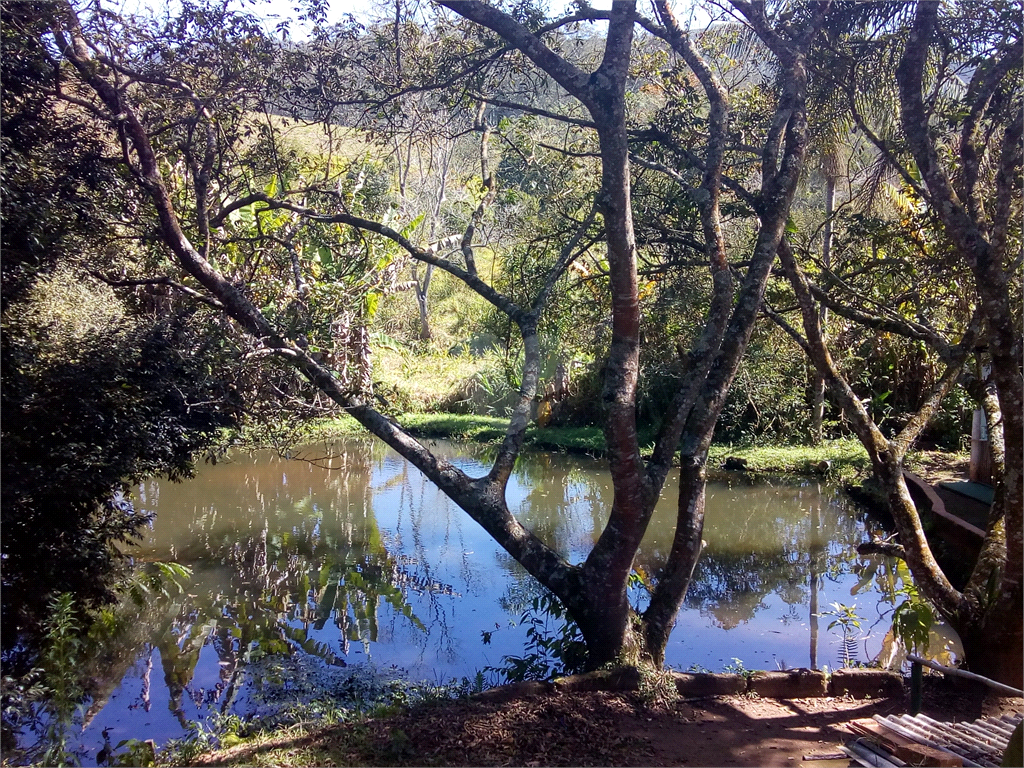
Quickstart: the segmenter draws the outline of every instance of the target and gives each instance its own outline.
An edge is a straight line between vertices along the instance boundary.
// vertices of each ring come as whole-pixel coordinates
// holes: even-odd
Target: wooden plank
[[[853,731],[878,743],[894,756],[911,766],[937,766],[941,768],[962,768],[963,760],[958,756],[915,741],[884,727],[870,719],[854,720],[848,724]]]
[[[875,720],[885,727],[913,740],[951,754],[955,754],[963,760],[963,765],[967,768],[982,768],[982,764],[973,760],[963,753],[971,752],[960,745],[951,745],[947,747],[935,741],[940,735],[930,729],[910,716],[903,716],[899,718],[890,715],[887,719],[875,715]]]

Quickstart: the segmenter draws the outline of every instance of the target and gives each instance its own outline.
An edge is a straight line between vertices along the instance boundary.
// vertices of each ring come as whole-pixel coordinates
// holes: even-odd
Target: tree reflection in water
[[[776,598],[786,607],[779,619],[781,626],[799,634],[806,625],[809,648],[807,665],[818,668],[820,595],[824,579],[835,585],[868,569],[877,570],[885,558],[857,556],[856,546],[866,538],[865,525],[876,527],[834,488],[816,482],[755,484],[738,479],[731,485],[709,484],[704,535],[706,543],[683,607],[709,619],[718,629],[731,630],[750,622]],[[588,551],[584,540],[603,528],[602,512],[610,506],[612,489],[598,476],[589,475],[578,463],[550,454],[516,467],[525,487],[518,517],[550,545],[563,552]],[[670,497],[657,511],[638,555],[636,566],[648,579],[655,580],[672,544],[674,513]],[[508,557],[498,559],[512,576],[501,602],[513,622],[539,591],[521,568]],[[637,589],[634,604],[642,609],[647,594]],[[884,593],[881,583],[875,590]]]
[[[474,524],[416,471],[375,442],[344,441],[332,453],[305,451],[300,462],[270,454],[244,455],[206,469],[186,485],[150,481],[140,488],[141,506],[157,512],[155,524],[136,553],[139,561],[174,561],[193,568],[181,592],[152,596],[144,608],[123,605],[94,662],[90,732],[131,721],[132,712],[145,714],[147,732],[159,739],[180,735],[189,722],[211,712],[245,712],[267,668],[332,670],[368,658],[409,668],[412,674],[439,681],[467,675],[523,650],[524,627],[509,628],[536,594],[535,584]],[[844,599],[873,561],[856,558],[855,546],[866,538],[864,517],[832,489],[806,485],[750,486],[710,485],[704,536],[708,542],[668,651],[668,663],[685,668],[694,663],[721,669],[720,657],[741,656],[752,669],[776,651],[795,666],[818,665],[818,606]],[[509,504],[524,524],[576,562],[589,550],[611,504],[612,492],[599,461],[556,454],[532,454],[521,457],[508,490]],[[636,565],[654,579],[672,542],[675,501],[669,488],[641,549]],[[435,448],[473,474],[475,447]],[[865,588],[877,603],[884,590],[876,577]],[[103,705],[113,696],[132,703]],[[484,631],[494,636],[491,645],[480,642]]]
[[[188,724],[183,698],[187,695],[195,706],[229,711],[238,698],[248,663],[270,654],[306,653],[330,665],[345,666],[351,643],[360,643],[367,659],[380,631],[379,612],[384,605],[418,631],[426,629],[408,601],[409,592],[459,596],[453,587],[428,577],[415,557],[391,552],[386,533],[381,531],[374,512],[375,489],[368,481],[375,452],[369,446],[356,443],[347,447],[314,495],[288,485],[287,475],[302,465],[263,458],[259,464],[244,457],[237,460],[238,483],[230,482],[233,471],[218,474],[216,483],[192,489],[191,497],[204,500],[183,517],[180,510],[158,510],[158,522],[139,559],[166,559],[166,546],[176,561],[190,564],[194,573],[179,595],[155,596],[133,623],[145,622],[147,642],[159,652],[170,708],[184,729]],[[215,685],[191,686],[202,649],[208,646],[215,651],[219,668]],[[329,623],[338,629],[337,644],[316,637]],[[193,483],[204,485],[202,476]]]
[[[726,513],[724,508],[735,509],[738,493],[732,489],[717,489],[709,502],[704,537],[708,544],[698,563],[694,581],[686,597],[686,605],[714,617],[718,625],[727,629],[749,620],[763,607],[766,595],[777,594],[786,605],[796,606],[809,603],[821,577],[834,579],[849,572],[855,561],[851,556],[864,534],[855,517],[848,514],[842,505],[831,504],[819,487],[781,486],[769,488],[742,488],[744,517]]]

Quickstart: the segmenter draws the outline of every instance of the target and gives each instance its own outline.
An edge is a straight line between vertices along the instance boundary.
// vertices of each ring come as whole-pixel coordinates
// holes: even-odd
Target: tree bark
[[[433,337],[430,326],[429,317],[428,295],[434,267],[428,264],[425,269],[422,281],[418,274],[418,266],[414,264],[412,268],[412,275],[419,316],[419,337],[421,341],[430,341]]]
[[[658,573],[657,588],[653,591],[650,604],[643,614],[646,650],[655,665],[663,665],[667,643],[677,614],[683,603],[704,543],[702,539],[706,491],[706,454],[699,456],[681,456],[681,460],[677,521],[672,545],[667,563]]]
[[[750,338],[789,215],[806,154],[807,132],[805,101],[807,81],[806,52],[830,4],[820,3],[800,38],[784,40],[771,29],[761,7],[735,3],[777,57],[780,63],[782,88],[772,125],[763,144],[760,195],[750,197],[759,215],[760,224],[751,259],[734,305],[730,291],[726,294],[731,310],[700,378],[695,399],[678,395],[672,406],[687,409],[670,414],[679,426],[661,430],[652,469],[664,449],[661,440],[681,440],[680,496],[674,542],[668,560],[657,575],[649,606],[644,615],[646,649],[656,659],[662,659],[675,616],[685,597],[701,548],[707,453],[720,414]],[[717,84],[702,71],[701,62],[663,2],[658,4],[659,13],[668,26],[667,37],[697,72],[713,105],[724,97]],[[709,135],[709,158],[716,158],[726,139],[723,132]],[[705,237],[716,236],[715,218],[702,214]],[[707,243],[713,269],[716,251],[724,252],[719,230],[716,241]],[[698,347],[690,359],[701,359]],[[714,327],[713,313],[705,327]],[[724,132],[724,121],[714,127]]]
[[[996,594],[986,603],[965,606],[959,623],[973,649],[967,660],[975,669],[983,667],[999,680],[1020,688],[1022,672],[1022,639],[1024,635],[1024,378],[1021,373],[1020,334],[1014,319],[1006,262],[1006,249],[1013,195],[1019,195],[1022,158],[1021,142],[1024,118],[1019,110],[1007,121],[996,161],[995,198],[990,219],[985,219],[983,209],[974,199],[973,170],[980,160],[971,142],[973,130],[969,121],[961,152],[966,162],[964,193],[968,200],[961,200],[951,184],[930,129],[930,116],[923,93],[927,58],[938,22],[940,3],[919,3],[907,47],[896,71],[903,129],[929,198],[929,202],[951,243],[973,273],[979,305],[986,319],[985,330],[1002,420],[1005,451],[1002,476],[996,480],[997,491],[993,514],[1004,518],[1007,554],[998,573]],[[993,71],[1006,71],[1018,65],[1024,48],[1018,36],[992,57]],[[984,88],[970,114],[975,120],[992,94]]]
[[[822,265],[825,270],[831,270],[831,255],[833,235],[833,225],[832,218],[835,206],[836,179],[830,168],[826,168],[825,213],[825,219],[822,235]],[[811,419],[811,440],[813,445],[820,445],[823,439],[823,427],[826,399],[825,394],[825,381],[816,370],[812,373],[811,384],[812,404]],[[828,307],[823,305],[819,310],[820,316],[819,323],[824,331],[827,325],[828,317]]]

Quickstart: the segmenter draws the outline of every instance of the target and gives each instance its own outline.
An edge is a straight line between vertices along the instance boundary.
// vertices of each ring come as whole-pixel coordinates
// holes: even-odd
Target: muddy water
[[[103,662],[96,664],[97,695],[86,717],[83,747],[95,750],[105,727],[114,743],[124,737],[172,739],[212,712],[245,711],[248,667],[262,657],[290,654],[312,664],[336,667],[364,662],[401,667],[412,679],[449,680],[502,664],[504,654],[523,654],[524,628],[516,625],[523,610],[538,593],[537,587],[483,530],[402,459],[375,443],[352,441],[304,450],[288,460],[272,453],[241,454],[202,471],[185,484],[151,481],[138,488],[138,504],[157,513],[136,552],[139,561],[176,562],[193,570],[178,590],[149,591],[146,606],[121,630]],[[704,553],[666,653],[669,666],[713,670],[838,666],[843,649],[842,626],[827,630],[834,602],[854,607],[862,626],[847,637],[846,650],[863,662],[880,650],[894,600],[892,564],[855,555],[870,523],[836,488],[818,483],[751,485],[738,481],[708,487]],[[523,457],[509,486],[508,501],[521,521],[573,561],[582,560],[602,527],[612,494],[603,462],[584,457],[539,453]],[[644,572],[655,575],[671,544],[676,488],[668,484],[638,560]],[[486,448],[440,444],[435,447],[470,473],[482,474]]]

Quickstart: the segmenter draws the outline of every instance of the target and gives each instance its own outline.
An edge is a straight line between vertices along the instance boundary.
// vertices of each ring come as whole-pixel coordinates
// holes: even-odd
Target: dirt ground
[[[913,471],[933,485],[943,482],[965,481],[969,479],[969,460],[966,455],[952,454],[940,451],[920,451],[914,454]]]
[[[341,725],[292,738],[282,737],[205,756],[203,764],[309,765],[584,766],[804,766],[812,768],[850,765],[850,759],[840,754],[840,745],[855,738],[843,725],[853,719],[908,712],[905,699],[854,700],[846,697],[780,700],[736,696],[645,705],[635,694],[588,692],[533,696],[506,702],[456,702],[428,706],[359,726]],[[972,720],[983,715],[1023,711],[1024,700],[986,696],[985,690],[931,679],[926,684],[923,713],[940,720]]]

